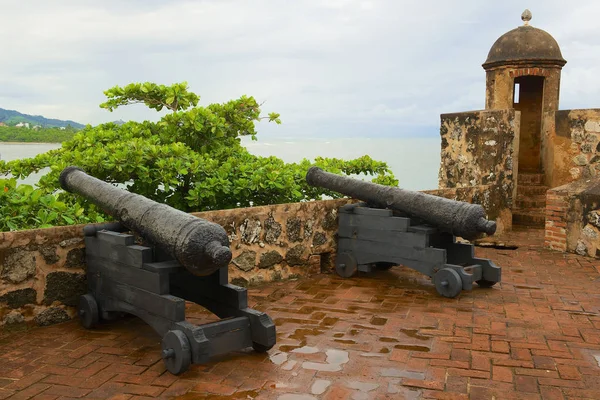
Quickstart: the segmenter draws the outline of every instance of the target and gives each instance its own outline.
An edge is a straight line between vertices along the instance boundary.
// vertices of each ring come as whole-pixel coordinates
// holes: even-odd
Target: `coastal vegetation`
[[[77,131],[73,127],[62,128],[38,128],[36,129],[24,127],[8,126],[0,126],[0,142],[22,142],[55,143],[59,143],[70,140],[72,139]]]
[[[199,97],[188,90],[186,82],[167,86],[150,83],[136,83],[122,87],[116,86],[106,91],[107,101],[100,106],[110,111],[122,106],[139,103],[158,111],[169,111],[157,122],[140,122],[130,121],[123,124],[108,123],[96,126],[86,126],[58,148],[32,158],[0,163],[0,174],[9,174],[13,178],[0,181],[0,231],[37,227],[101,221],[109,218],[88,201],[80,197],[60,190],[58,176],[64,168],[71,165],[78,166],[92,176],[184,211],[199,211],[306,201],[327,196],[334,198],[342,197],[337,193],[309,186],[305,181],[305,174],[311,166],[316,165],[330,172],[349,175],[370,175],[374,182],[389,185],[398,185],[387,164],[365,156],[352,160],[327,158],[305,159],[298,163],[287,163],[276,157],[262,157],[251,154],[241,143],[240,137],[249,136],[255,141],[257,137],[256,123],[262,120],[278,124],[282,123],[278,113],[261,114],[261,107],[253,97],[245,96],[224,103],[198,106]],[[50,171],[41,177],[37,188],[16,186],[15,179],[23,178],[48,167]]]

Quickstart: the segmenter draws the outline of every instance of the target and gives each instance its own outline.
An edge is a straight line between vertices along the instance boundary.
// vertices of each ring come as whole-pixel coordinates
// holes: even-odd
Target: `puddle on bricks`
[[[401,369],[393,368],[383,368],[380,373],[382,377],[402,378],[422,380],[426,377],[424,373],[409,371]]]
[[[412,338],[424,341],[430,340],[431,336],[419,334],[419,329],[400,329],[400,333],[401,332],[405,335]]]
[[[279,396],[278,395],[277,400],[317,400],[317,398],[311,395],[305,394],[283,394]]]
[[[352,381],[347,384],[349,388],[363,392],[369,392],[378,388],[380,384],[356,381]]]
[[[357,342],[353,340],[347,339],[334,339],[334,343],[335,342],[348,345],[357,344]]]
[[[385,325],[387,322],[387,318],[373,316],[370,322],[372,325],[381,326]]]
[[[223,395],[201,393],[192,391],[185,394],[171,398],[174,400],[216,400],[239,399],[253,399],[259,396],[259,391],[245,391],[237,392],[227,396]]]
[[[294,332],[287,337],[290,339],[297,340],[299,344],[295,345],[281,345],[277,348],[283,352],[289,352],[302,347],[306,346],[307,342],[307,336],[319,336],[325,333],[323,330],[315,328],[298,328]]]
[[[332,381],[319,379],[315,381],[311,387],[311,393],[315,395],[320,395],[324,393],[331,384],[331,382]]]
[[[514,288],[519,289],[536,290],[542,290],[542,288],[537,286],[521,285],[514,285]]]
[[[308,346],[305,346],[295,349],[292,350],[292,353],[305,354],[315,354],[319,352],[319,349],[315,347]]]
[[[426,346],[415,345],[407,344],[398,344],[393,347],[396,349],[407,350],[411,351],[424,352],[430,352],[430,348]]]
[[[280,352],[269,356],[270,361],[274,364],[277,365],[281,365],[285,362],[286,362],[288,358],[288,354],[284,352]]]
[[[325,363],[320,363],[316,362],[306,361],[302,363],[302,368],[309,370],[323,371],[328,372],[335,372],[340,371],[344,368],[341,366],[349,361],[349,353],[346,351],[334,349],[329,349],[325,351],[326,357]]]

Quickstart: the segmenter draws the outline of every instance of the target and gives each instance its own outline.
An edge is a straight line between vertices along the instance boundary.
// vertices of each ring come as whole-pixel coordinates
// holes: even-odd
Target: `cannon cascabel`
[[[393,209],[420,218],[442,231],[468,239],[478,238],[483,233],[490,235],[494,234],[496,229],[496,223],[486,219],[485,211],[481,205],[467,203],[427,194],[382,185],[342,176],[324,171],[317,167],[312,167],[307,171],[306,180],[309,185],[328,189],[356,199],[362,200],[375,207]]]
[[[194,275],[204,276],[209,275],[220,268],[227,266],[232,257],[227,234],[221,226],[173,208],[167,205],[155,202],[143,196],[121,189],[87,174],[78,167],[67,167],[62,172],[59,179],[61,187],[67,191],[79,194],[89,200],[120,221],[120,223],[166,251]]]

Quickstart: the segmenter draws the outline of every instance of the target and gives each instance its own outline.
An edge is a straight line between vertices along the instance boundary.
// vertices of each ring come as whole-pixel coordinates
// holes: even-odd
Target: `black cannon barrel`
[[[366,202],[377,207],[387,208],[407,213],[412,216],[420,218],[443,231],[467,239],[474,239],[484,233],[491,235],[496,232],[496,222],[487,220],[484,210],[480,205],[457,201],[423,193],[406,190],[395,187],[391,187],[329,173],[317,167],[311,167],[307,173],[306,180],[309,185],[325,188]]]
[[[87,174],[78,167],[66,167],[60,175],[60,184],[64,190],[81,195],[100,207],[108,213],[119,220],[122,225],[136,232],[154,244],[160,246],[193,274],[201,276],[209,275],[222,267],[227,266],[232,257],[227,234],[221,226],[173,208],[167,205],[155,202],[143,196],[121,189]]]

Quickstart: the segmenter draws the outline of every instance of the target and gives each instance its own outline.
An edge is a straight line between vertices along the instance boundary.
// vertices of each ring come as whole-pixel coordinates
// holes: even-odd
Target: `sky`
[[[97,106],[104,101],[103,91],[113,86],[146,81],[164,84],[187,81],[191,90],[201,96],[200,105],[227,101],[245,94],[256,97],[265,112],[280,112],[283,125],[259,123],[259,137],[312,138],[439,136],[439,113],[483,109],[485,98],[485,72],[481,66],[496,38],[522,24],[520,16],[526,6],[533,14],[531,25],[550,32],[558,42],[567,62],[562,74],[560,109],[600,107],[600,23],[600,2],[596,0],[493,1],[483,0],[293,0],[106,0],[16,1],[0,0],[3,16],[0,31],[2,42],[0,70],[0,107],[30,114],[94,124],[116,120],[158,120],[161,114],[139,105],[125,107],[112,113]]]

